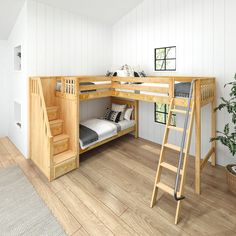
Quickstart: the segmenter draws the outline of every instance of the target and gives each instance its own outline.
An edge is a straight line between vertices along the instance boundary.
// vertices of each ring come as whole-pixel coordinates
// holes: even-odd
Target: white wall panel
[[[1,83],[0,90],[0,107],[1,111],[0,122],[0,138],[8,135],[9,115],[9,105],[8,80],[8,62],[7,45],[7,41],[0,40],[0,85]]]
[[[236,17],[234,13],[236,8],[236,1],[231,0],[145,0],[113,26],[113,69],[117,69],[122,65],[127,63],[136,68],[137,66],[144,70],[151,75],[190,75],[215,76],[217,81],[217,89],[218,103],[220,96],[228,96],[228,90],[223,90],[223,85],[228,81],[232,80],[235,72],[236,50],[236,30],[235,25]],[[164,126],[154,122],[154,106],[152,103],[140,102],[140,136],[147,139],[161,144],[164,130]],[[164,46],[177,46],[177,72],[154,72],[154,48]],[[207,152],[209,146],[210,124],[209,107],[205,107],[202,112],[202,138],[203,142],[202,149],[203,154]],[[223,165],[230,162],[234,162],[226,148],[219,144],[218,147],[218,163]],[[229,120],[228,114],[223,112],[218,114],[217,128],[222,129],[223,124]],[[183,117],[177,116],[177,123],[183,123]],[[177,143],[177,136],[173,135],[171,142]],[[191,150],[192,154],[194,151],[194,135]]]

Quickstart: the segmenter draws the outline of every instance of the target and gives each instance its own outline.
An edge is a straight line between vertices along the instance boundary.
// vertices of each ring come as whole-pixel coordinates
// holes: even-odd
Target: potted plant
[[[231,118],[232,123],[227,123],[225,126],[223,131],[217,131],[217,135],[216,137],[211,139],[211,141],[215,141],[213,140],[219,141],[229,149],[230,152],[234,157],[236,153],[236,75],[235,73],[234,79],[235,80],[225,85],[224,87],[229,86],[227,85],[231,86],[230,92],[228,100],[222,97],[221,98],[222,103],[217,107],[216,106],[215,111],[225,109],[228,113]],[[226,172],[229,189],[232,193],[236,194],[236,164],[226,165]]]

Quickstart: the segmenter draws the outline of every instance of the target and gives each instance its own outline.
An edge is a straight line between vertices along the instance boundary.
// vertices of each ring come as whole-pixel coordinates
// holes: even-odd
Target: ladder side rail
[[[194,83],[195,85],[195,81],[194,79],[191,83],[190,90],[189,98],[188,99],[187,112],[185,118],[184,127],[184,131],[182,136],[180,152],[179,156],[179,160],[177,170],[175,184],[174,193],[174,197],[176,201],[177,201],[181,200],[185,198],[184,196],[177,196],[178,191],[179,187],[180,173],[182,165],[183,159],[184,148],[185,144],[187,128],[188,128],[189,119],[189,115],[191,107],[191,103],[193,91]],[[187,151],[186,149],[185,152]]]

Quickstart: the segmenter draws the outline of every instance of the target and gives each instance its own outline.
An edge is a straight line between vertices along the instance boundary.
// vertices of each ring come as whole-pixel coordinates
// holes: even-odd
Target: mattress
[[[83,145],[83,143],[81,139],[79,139],[80,146],[82,150],[83,150],[95,144],[104,140],[112,137],[116,135],[120,130],[124,130],[132,127],[135,125],[135,121],[133,120],[127,121],[129,120],[124,120],[117,123],[106,120],[100,119],[95,119],[97,118],[93,119],[90,119],[84,122],[81,122],[81,125],[85,126],[92,130],[96,132],[98,136],[98,140],[90,143],[91,144],[85,145]]]

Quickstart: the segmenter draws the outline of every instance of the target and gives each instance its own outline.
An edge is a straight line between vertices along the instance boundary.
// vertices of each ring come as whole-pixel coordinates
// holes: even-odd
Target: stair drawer
[[[54,177],[57,178],[75,169],[76,169],[76,158],[74,158],[72,159],[67,161],[57,165],[57,166],[54,167]]]

